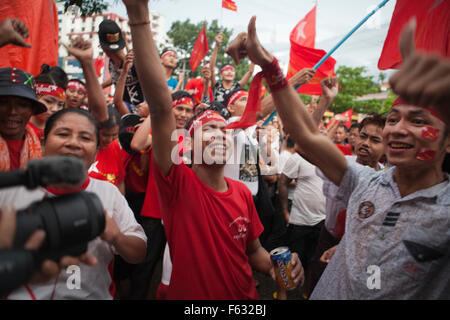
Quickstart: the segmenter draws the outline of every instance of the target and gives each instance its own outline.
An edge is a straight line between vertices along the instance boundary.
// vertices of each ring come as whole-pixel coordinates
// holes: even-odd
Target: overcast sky
[[[258,35],[263,45],[277,57],[283,65],[287,65],[289,58],[289,34],[298,22],[314,7],[315,1],[311,0],[235,0],[237,7],[237,12],[221,9],[222,0],[150,0],[150,9],[160,12],[165,18],[165,30],[169,30],[172,23],[178,20],[184,21],[189,18],[194,24],[205,20],[209,22],[216,19],[224,26],[233,29],[234,34],[246,31],[249,19],[254,15],[258,16],[256,22]],[[337,62],[337,67],[341,64],[354,67],[361,66],[367,67],[369,75],[377,76],[380,72],[377,68],[377,64],[384,42],[395,5],[395,0],[391,0],[382,8],[345,42],[333,55]],[[316,48],[328,51],[377,5],[382,1],[380,0],[318,0],[316,22]],[[109,11],[126,17],[126,11],[121,1],[113,0],[107,0],[110,4]]]

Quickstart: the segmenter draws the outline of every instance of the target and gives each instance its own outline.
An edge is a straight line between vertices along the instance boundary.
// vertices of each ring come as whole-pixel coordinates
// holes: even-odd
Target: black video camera
[[[0,294],[6,293],[27,282],[38,268],[44,259],[51,259],[57,261],[64,255],[78,256],[87,251],[87,243],[102,233],[105,227],[105,218],[103,206],[99,198],[93,193],[82,191],[78,191],[57,197],[45,199],[31,204],[28,208],[18,211],[15,235],[13,247],[8,250],[0,250]],[[24,185],[31,189],[39,185],[45,186],[56,183],[79,183],[85,179],[85,171],[84,164],[80,159],[69,156],[59,156],[30,161],[27,170],[16,170],[0,174],[0,187],[19,185]],[[45,241],[37,251],[23,249],[24,245],[32,233],[40,228],[46,232]]]

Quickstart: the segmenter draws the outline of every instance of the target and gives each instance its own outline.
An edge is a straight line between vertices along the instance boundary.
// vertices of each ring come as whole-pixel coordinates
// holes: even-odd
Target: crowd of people
[[[42,65],[40,74],[34,77],[19,68],[0,68],[0,172],[24,168],[29,160],[54,155],[71,155],[84,160],[88,178],[79,185],[54,185],[28,190],[24,187],[0,189],[1,231],[16,210],[23,209],[37,200],[81,190],[97,193],[105,209],[106,226],[101,236],[90,242],[86,254],[56,263],[45,260],[35,280],[9,293],[7,299],[242,299],[259,299],[254,271],[262,272],[275,279],[275,272],[270,253],[275,248],[288,247],[291,252],[292,279],[304,299],[450,299],[450,188],[448,171],[450,147],[449,122],[450,63],[447,59],[414,52],[414,23],[409,24],[402,33],[401,48],[404,66],[389,80],[393,91],[399,95],[386,116],[374,113],[348,127],[341,121],[324,122],[324,113],[339,93],[339,79],[332,77],[321,80],[322,95],[306,106],[293,88],[311,81],[316,71],[306,67],[286,81],[277,61],[258,41],[255,16],[250,21],[247,33],[239,35],[226,50],[235,62],[247,56],[251,63],[248,70],[238,82],[233,63],[216,68],[218,48],[223,45],[222,34],[216,35],[214,51],[201,68],[201,77],[184,82],[185,73],[179,72],[176,80],[177,56],[175,47],[157,51],[152,35],[147,0],[123,0],[127,10],[133,46],[130,50],[118,25],[107,18],[99,26],[98,35],[102,50],[109,59],[110,78],[100,83],[94,68],[92,43],[79,37],[66,46],[67,52],[81,63],[84,79],[72,79],[58,66]],[[21,20],[5,19],[0,25],[0,46],[7,44],[27,46],[28,29]],[[68,289],[65,268],[71,263],[81,265],[81,289]],[[246,88],[246,84],[262,76],[269,90],[265,95]],[[115,86],[113,103],[108,104],[103,88]],[[155,294],[150,294],[150,284],[156,280],[162,280]],[[287,299],[287,292],[279,287],[276,298]],[[261,73],[253,76],[255,64],[261,67]],[[0,247],[6,247],[8,242],[1,236]],[[161,261],[162,273],[156,267]]]

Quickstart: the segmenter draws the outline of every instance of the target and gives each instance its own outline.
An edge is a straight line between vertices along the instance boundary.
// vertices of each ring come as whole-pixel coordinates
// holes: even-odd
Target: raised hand
[[[338,81],[337,77],[327,77],[321,81],[322,95],[322,97],[327,99],[330,100],[334,100],[334,99],[338,94]]]
[[[226,50],[226,53],[231,56],[236,65],[239,65],[240,60],[248,56],[251,61],[255,64],[262,66],[266,65],[272,62],[273,57],[267,50],[263,48],[259,41],[257,37],[256,30],[256,16],[253,16],[250,21],[248,27],[248,33],[240,33],[231,43]]]
[[[74,56],[75,58],[81,62],[91,62],[93,59],[93,50],[91,42],[85,40],[81,37],[77,37],[77,38],[73,40],[70,47],[65,44],[63,44],[66,49],[70,55]]]
[[[293,76],[289,79],[289,83],[294,87],[303,85],[303,84],[307,83],[313,78],[315,74],[315,70],[312,68],[303,68]]]
[[[450,60],[430,54],[429,55],[415,51],[414,37],[416,25],[414,17],[406,26],[403,30],[399,42],[399,46],[403,61],[400,70],[388,80],[393,91],[401,97],[405,102],[413,105],[431,107],[437,110],[441,114],[448,125],[450,122],[450,114],[448,106],[450,105]]]
[[[0,47],[9,44],[13,44],[22,47],[31,48],[31,44],[25,42],[25,38],[29,38],[29,31],[27,27],[21,20],[17,19],[12,19],[8,18],[4,19],[0,25]]]

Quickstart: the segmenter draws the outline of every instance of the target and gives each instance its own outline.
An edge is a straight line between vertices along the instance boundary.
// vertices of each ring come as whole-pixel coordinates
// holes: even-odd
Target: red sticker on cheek
[[[422,130],[421,137],[422,135],[422,138],[433,141],[436,141],[438,138],[439,132],[440,130],[436,128],[429,126],[425,126]]]
[[[425,148],[421,148],[416,157],[416,159],[423,161],[432,161],[434,158],[436,154],[436,151],[431,149]]]

